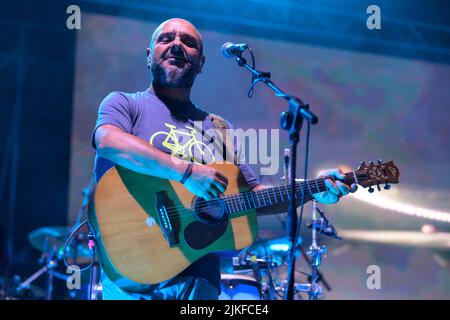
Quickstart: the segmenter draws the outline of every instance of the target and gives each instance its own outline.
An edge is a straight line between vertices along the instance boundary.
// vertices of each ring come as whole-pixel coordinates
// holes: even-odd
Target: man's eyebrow
[[[188,33],[182,32],[180,36],[183,38],[189,38],[191,40],[196,41],[194,42],[198,43],[198,40],[192,35]],[[162,32],[158,35],[157,39],[159,40],[162,36],[171,36],[175,35],[175,32],[173,31],[165,31],[167,32]]]
[[[176,33],[172,31],[165,31],[167,32],[162,32],[158,35],[157,39],[159,40],[162,36],[169,35],[173,35]]]
[[[182,33],[181,36],[183,38],[187,38],[191,40],[195,41],[195,43],[198,43],[198,40],[193,35],[186,33]]]

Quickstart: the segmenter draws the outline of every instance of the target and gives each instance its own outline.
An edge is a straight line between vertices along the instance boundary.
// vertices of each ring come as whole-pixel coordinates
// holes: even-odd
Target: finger
[[[223,193],[226,189],[226,184],[223,182],[219,180],[214,180],[212,184],[213,187],[217,189],[220,193]]]
[[[207,191],[213,199],[214,198],[215,198],[219,196],[221,192],[220,191],[215,185],[211,185],[211,186]]]
[[[212,199],[219,197],[221,193],[215,186],[211,186],[210,189],[207,190]]]
[[[203,194],[202,198],[207,201],[209,201],[213,198],[212,197],[209,192],[205,191]]]
[[[223,191],[214,185],[212,185],[211,189],[211,193],[215,196],[213,197],[219,197],[221,193],[222,195]]]
[[[344,179],[345,177],[341,169],[337,168],[333,168],[335,169],[332,169],[331,174],[337,178],[340,179]]]
[[[350,187],[345,184],[344,183],[340,181],[336,181],[336,185],[337,185],[339,189],[342,194],[343,195],[347,195],[350,191]]]
[[[325,171],[321,171],[320,173],[319,171],[318,178],[326,177],[324,176],[326,176],[326,172]]]
[[[339,196],[336,195],[332,193],[330,194],[329,195],[329,196],[327,200],[328,200],[328,204],[333,204],[338,202],[339,200]]]
[[[333,177],[333,176],[339,179],[344,179],[345,177],[343,171],[338,168],[334,168],[332,169],[326,170],[319,173],[319,177]]]
[[[330,179],[326,179],[325,181],[326,187],[327,185],[328,190],[337,196],[340,196],[340,192],[338,188],[335,183],[333,183]]]
[[[332,192],[322,192],[324,193],[315,194],[314,196],[319,202],[327,204],[331,204],[335,203],[339,201],[339,197],[335,194]]]
[[[217,171],[216,175],[218,179],[224,183],[225,187],[228,185],[228,178],[224,175],[221,173]]]

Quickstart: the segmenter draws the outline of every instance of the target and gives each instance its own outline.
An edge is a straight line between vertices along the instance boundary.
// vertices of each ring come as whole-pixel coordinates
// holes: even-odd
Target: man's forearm
[[[171,180],[179,181],[183,175],[187,165],[186,161],[176,159],[154,147],[145,141],[139,138],[124,132],[119,129],[109,125],[98,127],[95,138],[99,156],[107,159],[119,165],[136,172]]]

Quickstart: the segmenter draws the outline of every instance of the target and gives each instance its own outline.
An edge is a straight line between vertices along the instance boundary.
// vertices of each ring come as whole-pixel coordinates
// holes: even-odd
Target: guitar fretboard
[[[268,187],[262,190],[246,192],[222,197],[226,204],[227,208],[229,214],[237,213],[252,209],[256,209],[271,206],[291,201],[291,185],[284,185],[282,186]],[[325,180],[330,179],[333,181],[339,180],[333,177],[325,177],[311,180],[304,182],[296,182],[294,195],[297,201],[297,205],[301,205],[302,196],[305,203],[311,200],[314,194],[327,191]],[[344,174],[343,182],[349,186],[353,183],[357,183],[357,179],[354,172]]]

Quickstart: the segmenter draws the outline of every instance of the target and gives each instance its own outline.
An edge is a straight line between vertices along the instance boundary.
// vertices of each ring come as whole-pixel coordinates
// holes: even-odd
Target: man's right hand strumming
[[[184,184],[187,189],[192,193],[207,200],[210,200],[217,197],[225,191],[228,183],[228,179],[218,171],[211,167],[204,165],[199,165],[195,164],[192,168],[192,173],[187,179]]]

